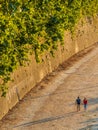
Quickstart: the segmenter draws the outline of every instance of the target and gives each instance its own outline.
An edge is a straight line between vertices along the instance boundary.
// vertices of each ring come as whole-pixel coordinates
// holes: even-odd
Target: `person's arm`
[[[87,103],[88,105],[88,101],[87,99]]]

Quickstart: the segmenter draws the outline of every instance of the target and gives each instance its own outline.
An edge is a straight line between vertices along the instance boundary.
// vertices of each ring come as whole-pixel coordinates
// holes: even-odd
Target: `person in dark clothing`
[[[81,100],[79,96],[78,96],[76,100],[77,110],[78,111],[80,111]]]
[[[87,104],[88,102],[86,98],[85,97],[83,101],[84,109],[85,111],[87,108]]]

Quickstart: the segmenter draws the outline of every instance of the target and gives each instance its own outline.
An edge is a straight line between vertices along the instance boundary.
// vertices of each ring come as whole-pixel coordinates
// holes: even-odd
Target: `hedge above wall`
[[[2,96],[5,96],[7,88],[6,86],[8,81],[10,80],[10,75],[18,66],[23,65],[28,61],[28,54],[32,54],[33,53],[35,54],[35,58],[37,62],[40,62],[40,57],[43,52],[47,51],[51,53],[52,55],[54,54],[54,50],[57,50],[58,44],[59,41],[62,45],[63,44],[64,34],[64,30],[68,30],[72,32],[74,31],[75,26],[81,18],[85,17],[89,17],[96,16],[97,13],[98,15],[98,0],[1,0],[0,3],[0,75],[1,83],[0,88],[2,92]]]

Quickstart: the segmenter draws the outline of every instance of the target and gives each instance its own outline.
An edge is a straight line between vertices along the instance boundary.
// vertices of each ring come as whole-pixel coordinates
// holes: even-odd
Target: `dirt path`
[[[70,60],[72,61],[67,63],[65,63],[49,76],[42,81],[37,87],[33,89],[30,93],[25,96],[23,100],[19,103],[6,115],[2,121],[0,121],[0,130],[98,130],[98,46],[96,45],[93,50],[88,53],[87,54],[85,53],[88,51],[87,50],[79,55],[78,56],[78,61],[76,57]],[[86,96],[88,100],[88,107],[87,111],[83,111],[83,105],[81,105],[81,111],[79,112],[76,111],[75,100],[78,97],[76,96],[80,96],[82,100]],[[71,67],[69,67],[68,66],[66,70],[66,65]],[[84,53],[86,54],[85,56],[83,56]]]

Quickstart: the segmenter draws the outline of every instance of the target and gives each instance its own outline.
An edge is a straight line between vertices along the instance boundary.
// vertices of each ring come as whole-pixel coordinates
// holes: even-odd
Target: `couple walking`
[[[81,100],[80,97],[77,97],[76,102],[77,107],[77,111],[80,111]],[[87,104],[88,102],[86,98],[83,99],[84,110],[88,109],[87,108]]]

